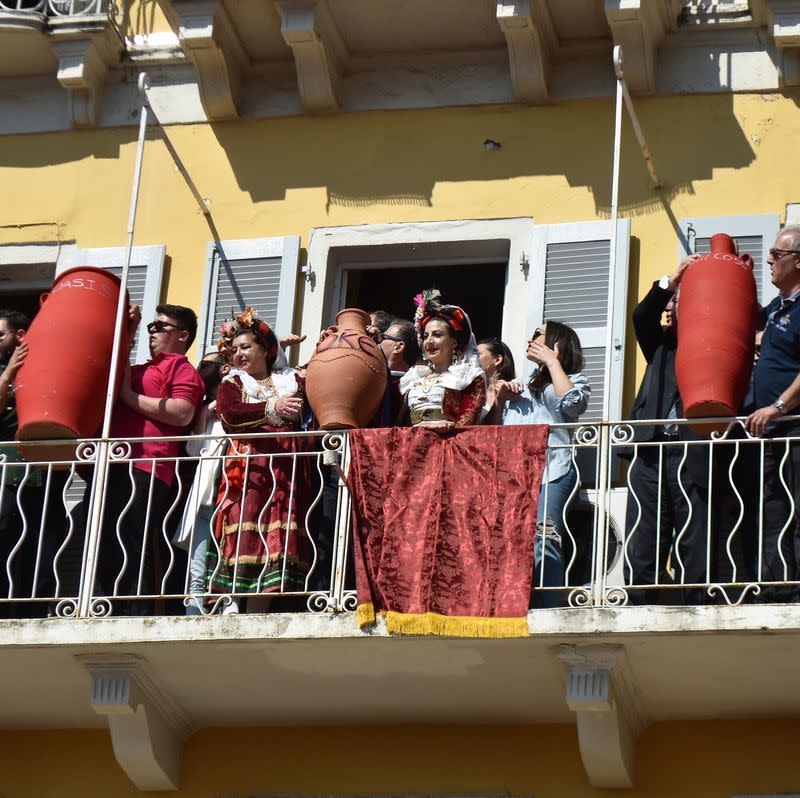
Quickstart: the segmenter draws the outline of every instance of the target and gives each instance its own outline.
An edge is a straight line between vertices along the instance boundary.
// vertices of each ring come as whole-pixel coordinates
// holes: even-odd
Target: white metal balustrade
[[[350,495],[344,479],[348,463],[347,432],[260,434],[247,440],[281,439],[292,443],[266,454],[246,449],[235,438],[204,438],[200,455],[158,459],[132,457],[137,440],[79,441],[73,459],[56,462],[21,461],[13,443],[0,444],[0,617],[208,614],[230,611],[279,611],[346,612],[355,609]],[[800,595],[793,545],[800,503],[791,486],[800,447],[796,424],[785,428],[794,434],[764,439],[750,438],[739,419],[710,439],[684,441],[662,435],[667,420],[569,425],[571,443],[548,448],[545,476],[561,450],[581,474],[559,519],[552,518],[557,496],[548,481],[543,492],[545,522],[533,581],[533,607],[568,607],[792,601]],[[298,540],[300,582],[292,559],[270,550],[269,514],[280,489],[288,490],[279,524]],[[267,551],[256,569],[256,593],[236,589],[238,569],[247,567],[242,551],[245,527]],[[217,535],[202,535],[218,525],[219,515],[236,501],[241,505],[224,559]],[[217,475],[208,507],[190,490],[194,474],[209,468]],[[172,489],[166,490],[152,472],[159,464],[177,469]],[[257,507],[237,486],[250,484],[257,473],[262,481]],[[660,431],[655,440],[642,441],[635,431],[650,426]],[[223,560],[229,566],[230,588],[218,579]],[[284,508],[295,506],[297,529]],[[38,444],[27,444],[25,455],[31,457]],[[187,539],[179,540],[188,518],[190,522]],[[608,468],[605,480],[598,480],[600,467]],[[594,486],[599,482],[609,487],[602,494]]]
[[[115,4],[110,0],[0,0],[0,12],[12,12],[22,14],[37,14],[46,17],[64,17],[102,15],[109,15],[114,16],[116,12]]]

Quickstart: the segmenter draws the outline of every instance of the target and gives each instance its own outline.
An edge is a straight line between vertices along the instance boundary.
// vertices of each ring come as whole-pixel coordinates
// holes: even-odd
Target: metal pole
[[[614,49],[614,68],[630,118],[632,125],[654,188],[659,189],[664,185],[656,173],[654,164],[641,127],[628,89],[624,80],[621,48],[618,44]]]
[[[599,430],[598,443],[599,449],[597,483],[597,516],[595,528],[595,570],[593,584],[593,601],[596,606],[603,603],[605,590],[607,533],[609,522],[607,513],[610,463],[610,437],[608,424],[610,411],[610,381],[614,347],[614,290],[618,242],[618,213],[621,149],[623,92],[623,81],[621,75],[621,63],[622,55],[620,45],[614,48],[614,62],[617,75],[616,88],[611,208],[611,229],[609,275],[609,287],[607,307],[607,330],[604,365],[604,392],[602,410],[602,423]]]
[[[139,78],[138,86],[142,102],[137,150],[135,163],[127,232],[127,243],[120,284],[120,288],[115,326],[115,330],[106,396],[105,412],[101,438],[108,438],[114,401],[117,366],[120,349],[120,340],[124,326],[127,327],[126,321],[128,309],[125,298],[133,245],[144,147],[148,117],[148,106],[145,91],[149,84],[146,73],[142,73]]]
[[[103,517],[105,493],[109,463],[110,447],[108,439],[115,396],[118,360],[120,355],[120,340],[127,325],[128,308],[126,301],[126,290],[132,252],[148,114],[148,106],[145,93],[148,83],[147,74],[141,73],[138,84],[142,102],[137,149],[128,222],[126,251],[121,278],[110,366],[107,387],[104,417],[101,436],[94,453],[94,469],[87,524],[84,565],[78,599],[77,615],[84,617],[96,614],[93,607],[93,592]],[[112,611],[110,605],[100,615]]]

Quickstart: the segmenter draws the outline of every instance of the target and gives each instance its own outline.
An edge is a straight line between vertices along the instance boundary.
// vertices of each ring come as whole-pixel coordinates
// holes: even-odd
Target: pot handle
[[[42,294],[41,293],[39,300],[40,308],[42,307],[48,298],[50,294],[50,292],[46,292]]]

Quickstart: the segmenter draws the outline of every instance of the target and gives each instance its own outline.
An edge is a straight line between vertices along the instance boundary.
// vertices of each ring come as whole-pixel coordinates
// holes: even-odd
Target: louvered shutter
[[[205,283],[206,289],[201,316],[200,328],[203,332],[201,354],[216,344],[220,324],[233,313],[237,314],[249,306],[254,307],[262,318],[272,326],[278,336],[291,332],[299,256],[299,238],[293,236],[218,242],[209,246]]]
[[[754,273],[759,301],[762,305],[766,305],[778,292],[771,282],[769,268],[766,261],[769,249],[772,245],[780,229],[780,217],[776,214],[718,217],[701,217],[682,219],[679,224],[682,235],[679,239],[679,262],[689,253],[707,254],[710,250],[710,237],[717,233],[726,233],[737,241],[741,253],[749,253],[754,261]]]
[[[528,322],[529,334],[545,319],[559,320],[575,329],[581,341],[585,360],[584,371],[589,379],[592,391],[588,408],[581,420],[601,420],[605,392],[609,392],[609,421],[621,418],[622,379],[630,233],[630,220],[621,220],[618,224],[617,260],[614,285],[610,285],[610,254],[611,222],[593,222],[535,226]],[[614,304],[613,341],[610,382],[607,386],[604,379],[605,360],[608,331],[608,291],[612,292]]]
[[[148,337],[142,326],[154,319],[161,292],[165,251],[165,246],[143,246],[133,248],[131,256],[127,287],[131,304],[138,304],[141,308],[143,323],[137,332],[130,356],[131,363],[143,363],[150,358]],[[58,273],[74,266],[91,266],[105,268],[119,277],[122,273],[126,251],[125,247],[109,248],[76,249],[67,261],[58,265]]]

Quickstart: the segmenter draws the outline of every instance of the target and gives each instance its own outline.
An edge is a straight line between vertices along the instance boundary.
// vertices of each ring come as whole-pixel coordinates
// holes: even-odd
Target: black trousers
[[[158,478],[153,478],[151,495],[151,474],[136,468],[129,470],[128,464],[110,466],[108,476],[95,582],[95,595],[104,595],[110,598],[116,595],[122,598],[151,595],[161,591],[160,579],[156,584],[155,562],[154,553],[161,548],[163,541],[162,526],[173,495],[172,488]],[[153,610],[152,599],[138,602],[124,602],[114,610],[115,614],[150,614]],[[88,509],[89,485],[83,505]]]
[[[0,514],[0,597],[21,599],[56,597],[56,587],[61,598],[69,593],[65,583],[67,576],[64,570],[64,561],[56,563],[56,557],[65,541],[70,525],[62,494],[69,472],[55,470],[50,472],[48,492],[45,485],[4,486]],[[38,617],[46,615],[47,607],[42,603],[29,603],[24,606],[6,607],[5,617]],[[57,583],[56,568],[59,578]]]
[[[756,577],[760,582],[800,581],[800,442],[766,441],[764,448],[763,518],[763,535],[761,539],[761,567],[759,572],[756,564]],[[762,591],[756,600],[766,602],[787,602],[800,600],[800,586],[762,586]],[[800,436],[800,428],[786,429],[784,424],[779,433],[783,436]],[[792,498],[795,504],[792,510]]]
[[[707,580],[708,511],[708,480],[695,479],[681,462],[684,456],[684,444],[667,444],[657,447],[640,447],[629,472],[630,489],[626,510],[627,557],[625,561],[626,585],[653,585],[662,581],[671,550],[676,583],[703,583]],[[655,602],[657,590],[629,590],[629,602],[635,605]],[[706,602],[706,590],[701,588],[681,590],[683,604],[701,604]],[[709,446],[689,444],[687,459],[693,457],[695,464],[709,458]],[[659,462],[661,467],[661,486],[659,491]]]

